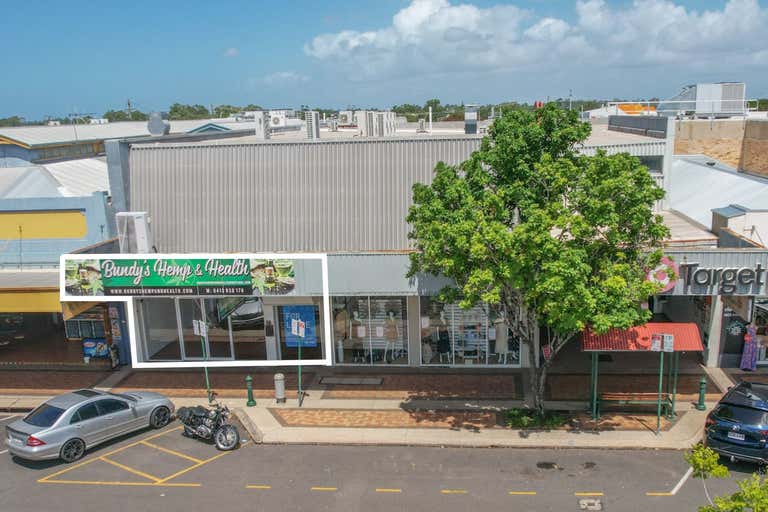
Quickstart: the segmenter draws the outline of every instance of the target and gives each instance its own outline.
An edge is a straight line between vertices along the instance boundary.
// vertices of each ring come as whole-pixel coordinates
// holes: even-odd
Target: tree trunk
[[[538,415],[544,415],[544,396],[547,373],[548,365],[547,361],[541,361],[541,363],[537,368],[536,361],[536,346],[531,339],[528,344],[530,379],[530,388],[533,399],[533,407]]]

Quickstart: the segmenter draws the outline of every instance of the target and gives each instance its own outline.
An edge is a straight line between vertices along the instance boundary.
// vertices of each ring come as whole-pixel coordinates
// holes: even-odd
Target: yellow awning
[[[68,320],[79,315],[84,312],[94,307],[98,303],[90,302],[61,302],[61,310],[64,320]]]
[[[39,290],[0,290],[0,313],[60,313],[62,310],[58,289],[43,289]]]

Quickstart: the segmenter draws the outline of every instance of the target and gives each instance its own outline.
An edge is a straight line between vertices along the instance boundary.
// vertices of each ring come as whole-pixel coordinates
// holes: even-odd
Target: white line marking
[[[671,492],[672,495],[675,495],[684,484],[691,475],[693,471],[693,469],[691,466],[685,474],[673,489]]]
[[[0,454],[3,454],[8,452],[7,448],[6,450],[4,450],[0,451]]]

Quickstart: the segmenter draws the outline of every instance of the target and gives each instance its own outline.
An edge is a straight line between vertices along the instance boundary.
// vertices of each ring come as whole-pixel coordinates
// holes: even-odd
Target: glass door
[[[230,302],[223,299],[203,299],[204,313],[207,326],[206,346],[208,353],[210,359],[234,359],[234,354],[232,332],[231,327]]]
[[[204,340],[200,333],[199,327],[200,322],[204,321],[204,313],[202,308],[201,299],[177,299],[177,309],[180,337],[182,340],[182,359],[205,359],[207,353]]]

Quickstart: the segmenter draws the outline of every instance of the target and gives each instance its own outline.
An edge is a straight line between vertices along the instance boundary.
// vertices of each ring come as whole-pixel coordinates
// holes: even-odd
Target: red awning
[[[674,348],[675,352],[690,351],[703,351],[703,346],[697,324],[693,323],[653,322],[645,325],[635,327],[625,330],[613,329],[602,335],[593,334],[588,328],[583,332],[582,341],[582,351],[602,351],[607,352],[630,351],[651,351],[651,334],[670,334],[674,336]]]

